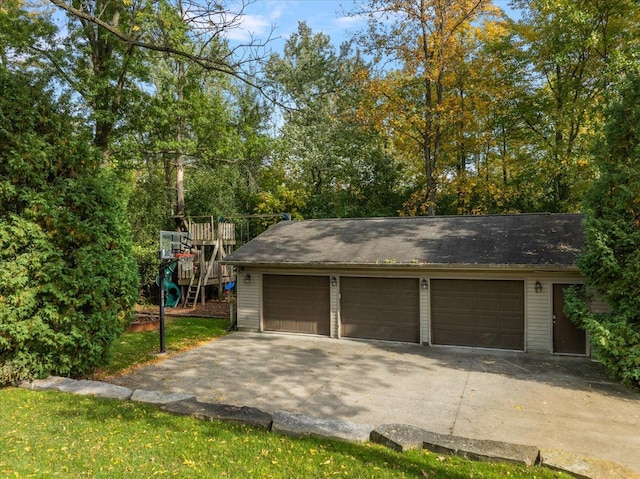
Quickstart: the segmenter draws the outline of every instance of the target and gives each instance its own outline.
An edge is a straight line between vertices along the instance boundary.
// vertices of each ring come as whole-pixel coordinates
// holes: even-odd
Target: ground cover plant
[[[100,369],[93,375],[93,379],[101,379],[118,374],[122,374],[148,363],[162,360],[162,357],[155,357],[151,354],[159,351],[159,331],[147,331],[145,332],[125,332],[112,346],[110,353],[110,361],[108,365]],[[165,344],[167,352],[171,354],[187,350],[225,334],[229,323],[229,319],[200,318],[188,317],[166,317],[165,322]]]
[[[203,421],[188,417],[171,415],[154,406],[128,401],[108,400],[57,392],[8,388],[0,390],[0,403],[3,413],[0,418],[0,477],[162,477],[235,478],[245,477],[266,478],[312,478],[319,477],[387,478],[559,478],[568,476],[542,468],[476,462],[420,451],[398,453],[374,444],[362,445],[306,438],[292,438],[229,423]]]

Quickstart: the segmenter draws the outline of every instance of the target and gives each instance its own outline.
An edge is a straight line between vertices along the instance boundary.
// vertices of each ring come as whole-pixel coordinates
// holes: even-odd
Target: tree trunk
[[[177,59],[177,81],[176,88],[177,102],[179,113],[176,135],[176,143],[178,146],[178,154],[176,160],[176,203],[177,209],[175,215],[176,228],[179,230],[183,229],[184,224],[185,212],[184,186],[184,166],[186,154],[185,154],[183,142],[186,135],[186,121],[184,117],[183,103],[184,99],[184,88],[185,64],[181,59]],[[181,19],[185,19],[185,13],[181,0],[178,4],[180,9]]]
[[[423,157],[426,181],[425,201],[427,205],[427,214],[430,216],[435,216],[436,193],[436,181],[435,176],[436,172],[437,148],[437,134],[434,130],[437,122],[434,122],[434,111],[433,107],[432,82],[428,75],[428,68],[425,68],[425,106],[425,122],[423,136]],[[425,65],[428,66],[433,56],[429,46],[429,34],[426,22],[421,20],[422,39],[421,39]],[[423,17],[427,14],[427,6],[424,0],[421,0],[420,7],[420,11]]]
[[[186,127],[182,110],[181,115],[178,120],[178,126],[176,134],[176,142],[178,146],[178,154],[176,160],[176,202],[177,208],[175,216],[176,224],[180,230],[180,224],[184,221],[185,213],[184,184],[184,165],[186,155],[184,151],[183,140],[184,140]],[[184,98],[183,86],[185,71],[185,67],[183,61],[178,61],[177,82],[177,100],[179,108],[181,111]]]

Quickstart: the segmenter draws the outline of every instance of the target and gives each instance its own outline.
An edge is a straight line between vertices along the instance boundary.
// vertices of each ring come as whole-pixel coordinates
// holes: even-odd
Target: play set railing
[[[212,216],[208,217],[195,217],[187,219],[187,227],[192,241],[214,241],[219,238],[226,242],[235,242],[235,223],[218,222],[216,218]]]

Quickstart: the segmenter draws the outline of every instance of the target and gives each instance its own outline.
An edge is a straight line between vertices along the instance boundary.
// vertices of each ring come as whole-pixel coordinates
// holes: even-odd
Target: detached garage
[[[582,217],[575,214],[510,215],[313,220],[281,222],[229,255],[224,262],[236,266],[238,274],[238,327],[242,330],[320,335],[333,337],[407,342],[427,345],[472,347],[565,354],[588,354],[586,335],[570,323],[556,328],[556,318],[561,318],[562,293],[567,286],[583,283],[574,262],[583,245]],[[566,348],[568,337],[572,342],[572,347]]]

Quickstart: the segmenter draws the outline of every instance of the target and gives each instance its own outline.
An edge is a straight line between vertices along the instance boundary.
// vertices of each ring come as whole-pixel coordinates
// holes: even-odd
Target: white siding
[[[577,273],[573,274],[568,274],[548,275],[535,275],[527,277],[526,286],[526,304],[525,308],[526,336],[527,351],[531,352],[548,353],[553,353],[553,284],[578,284],[582,283],[582,279]],[[539,293],[536,293],[535,286],[536,281],[540,282],[542,289]]]
[[[591,311],[594,313],[610,313],[611,310],[608,304],[596,293],[593,296],[593,301],[591,304]]]
[[[262,275],[257,271],[246,270],[237,274],[237,297],[238,301],[237,310],[237,321],[238,329],[242,331],[261,331],[261,305]],[[250,282],[246,283],[246,275],[250,274]]]
[[[551,338],[551,301],[552,289],[550,281],[546,279],[533,277],[529,278],[525,281],[525,347],[527,352],[542,353],[550,353],[552,345]],[[537,280],[542,285],[542,289],[539,293],[535,291],[535,286]]]
[[[430,344],[431,339],[430,334],[431,330],[430,323],[430,283],[428,278],[422,277],[420,280],[420,314],[421,334],[421,338],[420,340],[421,344]],[[422,287],[422,278],[427,279],[429,288],[424,290]]]
[[[340,301],[340,279],[338,275],[333,272],[330,277],[330,283],[334,277],[337,283],[336,286],[330,285],[330,337],[338,338],[340,333],[339,330],[339,323],[340,313],[339,309]]]

